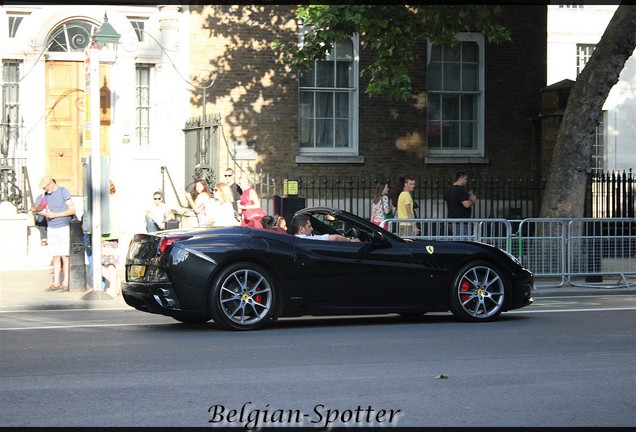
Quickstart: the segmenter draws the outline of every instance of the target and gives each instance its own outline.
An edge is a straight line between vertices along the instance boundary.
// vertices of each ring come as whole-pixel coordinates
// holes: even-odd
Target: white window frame
[[[21,60],[4,59],[0,64],[2,68],[0,71],[0,81],[2,88],[2,107],[0,107],[0,115],[3,115],[0,119],[0,138],[3,142],[8,144],[8,148],[9,152],[16,149],[20,133],[20,126],[19,124],[21,115],[20,110],[20,77],[21,69],[23,64]]]
[[[127,16],[128,19],[136,35],[138,42],[142,43],[146,41],[147,37],[146,36],[147,32],[146,29],[146,25],[148,22],[148,17],[131,16]]]
[[[596,128],[595,135],[595,141],[593,146],[591,167],[592,171],[601,172],[605,170],[605,164],[607,152],[607,138],[606,127],[608,114],[607,110],[603,110]]]
[[[577,44],[576,47],[577,52],[576,55],[576,75],[578,76],[582,71],[586,65],[595,49],[596,45],[594,44]]]
[[[315,86],[301,87],[299,73],[298,102],[298,144],[299,148],[296,163],[361,163],[365,160],[359,156],[359,35],[355,34],[351,37],[353,52],[351,85],[348,89],[349,116],[348,135],[349,146],[345,147],[301,147],[301,140],[302,129],[301,124],[305,118],[302,113],[307,111],[307,107],[301,104],[303,92],[310,92],[315,94],[322,92],[328,92],[334,94],[342,92],[343,87],[325,87]],[[315,122],[320,120],[315,116],[316,110],[314,98],[314,116],[310,117],[314,125],[311,130],[315,133]],[[304,27],[300,29],[300,45],[304,35],[310,27]],[[310,71],[316,71],[317,60]],[[336,117],[335,110],[331,116],[335,123]]]
[[[141,150],[149,150],[151,145],[151,128],[152,88],[154,65],[145,63],[137,63],[135,66],[135,140]],[[140,92],[142,89],[139,80],[139,74],[141,70],[147,71],[147,86],[143,87],[147,90],[147,104],[140,104]]]
[[[476,107],[477,111],[476,120],[476,124],[477,130],[475,134],[476,145],[469,149],[453,148],[435,148],[428,145],[428,151],[427,162],[451,163],[454,162],[467,162],[466,158],[471,162],[479,162],[478,158],[483,158],[485,151],[484,137],[485,121],[485,40],[483,35],[478,33],[457,33],[457,39],[461,42],[476,42],[479,51],[478,56],[478,89],[474,91],[444,91],[432,90],[427,87],[427,93],[429,98],[433,95],[442,95],[446,94],[455,95],[472,95],[477,97]],[[431,82],[428,76],[428,67],[431,63],[432,43],[429,39],[427,54],[427,79],[429,83]],[[426,121],[427,137],[428,140],[429,119],[427,111]]]

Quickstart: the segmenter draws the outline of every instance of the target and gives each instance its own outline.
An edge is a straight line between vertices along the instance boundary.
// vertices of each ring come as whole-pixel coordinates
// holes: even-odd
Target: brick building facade
[[[275,177],[293,177],[343,175],[391,177],[398,174],[433,175],[451,176],[456,170],[469,170],[473,175],[528,176],[540,172],[540,125],[533,119],[540,113],[541,89],[546,85],[546,6],[503,6],[496,20],[512,32],[512,41],[500,44],[483,43],[483,151],[479,156],[433,155],[429,150],[427,140],[427,47],[423,44],[415,48],[416,56],[413,66],[412,83],[416,97],[409,102],[397,102],[377,97],[371,98],[364,93],[367,82],[361,77],[358,86],[357,157],[326,157],[315,160],[299,158],[299,80],[297,72],[281,61],[281,54],[270,46],[275,39],[298,38],[294,5],[261,6],[191,5],[189,14],[191,34],[190,41],[191,74],[212,75],[216,79],[206,94],[206,112],[220,115],[223,132],[217,148],[221,169],[235,164],[230,155],[234,140],[255,141],[258,157],[252,161],[236,161],[237,166],[264,172]],[[202,93],[198,89],[191,97],[191,116],[201,116]],[[358,71],[370,64],[373,54],[360,49]]]

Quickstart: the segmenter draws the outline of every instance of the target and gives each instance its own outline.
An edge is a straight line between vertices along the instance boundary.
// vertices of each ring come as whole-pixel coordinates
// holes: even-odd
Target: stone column
[[[173,53],[179,50],[178,34],[180,17],[179,13],[180,7],[177,5],[164,5],[162,6],[158,6],[159,12],[160,10],[159,23],[161,36],[160,37],[161,43],[164,48],[162,51],[162,60],[169,53]]]

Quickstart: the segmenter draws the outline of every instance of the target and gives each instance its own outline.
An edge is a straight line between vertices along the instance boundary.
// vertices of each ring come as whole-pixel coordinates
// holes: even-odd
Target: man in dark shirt
[[[225,174],[226,183],[228,184],[232,192],[233,196],[233,207],[235,212],[237,212],[237,201],[241,200],[242,191],[241,187],[235,182],[234,177],[234,172],[232,168],[227,168]]]
[[[456,173],[455,180],[453,184],[447,189],[444,196],[447,206],[447,217],[449,218],[466,219],[471,217],[471,208],[477,200],[477,197],[471,192],[467,191],[466,186],[468,179],[466,172],[461,171]],[[461,229],[453,229],[457,234],[468,235],[468,224],[462,224]]]

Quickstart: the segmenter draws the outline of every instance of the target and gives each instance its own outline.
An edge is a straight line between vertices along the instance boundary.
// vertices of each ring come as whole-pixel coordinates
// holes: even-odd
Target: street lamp
[[[88,94],[90,99],[88,106],[90,113],[89,122],[86,126],[90,133],[91,157],[91,178],[92,190],[87,192],[92,194],[91,225],[92,269],[92,281],[93,293],[90,297],[99,299],[106,298],[110,300],[110,296],[103,292],[101,283],[102,279],[101,264],[102,259],[101,248],[101,233],[102,229],[101,212],[101,147],[100,124],[100,87],[99,66],[100,60],[99,52],[102,47],[107,47],[115,50],[120,37],[108,20],[107,14],[105,12],[104,21],[97,31],[93,34],[91,43],[88,50],[87,63],[87,79],[90,90]]]

